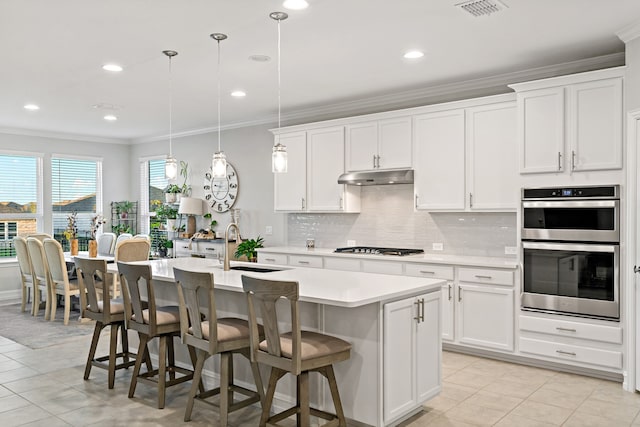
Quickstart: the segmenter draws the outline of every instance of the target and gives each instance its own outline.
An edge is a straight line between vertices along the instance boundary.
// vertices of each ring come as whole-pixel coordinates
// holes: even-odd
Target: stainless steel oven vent
[[[498,0],[472,0],[461,3],[455,5],[455,6],[469,13],[475,17],[478,17],[498,12],[508,7],[502,2]]]

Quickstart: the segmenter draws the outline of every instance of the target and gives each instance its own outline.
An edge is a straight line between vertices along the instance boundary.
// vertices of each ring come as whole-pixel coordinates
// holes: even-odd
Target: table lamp
[[[186,231],[189,237],[193,235],[196,231],[196,221],[194,216],[203,214],[202,204],[202,200],[197,198],[187,197],[181,197],[178,212],[179,214],[188,216],[187,229]]]

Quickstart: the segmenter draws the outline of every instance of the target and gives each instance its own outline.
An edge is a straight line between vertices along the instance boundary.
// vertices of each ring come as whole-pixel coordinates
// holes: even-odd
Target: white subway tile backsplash
[[[445,249],[436,253],[459,255],[505,257],[505,246],[516,246],[516,213],[441,213],[413,212],[413,185],[372,186],[363,187],[361,195],[361,214],[288,214],[288,245],[304,247],[308,238],[315,238],[315,246],[327,248],[348,246],[347,240],[356,240],[358,245],[422,248],[427,252],[432,252],[433,243],[442,243]]]

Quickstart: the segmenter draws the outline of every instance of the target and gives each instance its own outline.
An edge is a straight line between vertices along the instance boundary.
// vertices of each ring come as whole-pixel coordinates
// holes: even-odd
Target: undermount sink
[[[262,267],[242,266],[233,266],[229,268],[232,270],[236,270],[252,272],[256,272],[265,273],[272,272],[281,271],[281,269],[271,268]]]

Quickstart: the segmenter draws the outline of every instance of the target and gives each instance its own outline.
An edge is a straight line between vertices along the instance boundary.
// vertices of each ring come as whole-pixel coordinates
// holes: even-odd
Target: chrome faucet
[[[224,259],[223,266],[224,264],[223,271],[229,271],[230,269],[229,243],[229,234],[231,227],[235,228],[236,232],[236,242],[239,242],[240,238],[240,232],[239,228],[237,224],[232,222],[228,224],[226,228],[224,237],[225,241],[225,246]]]

